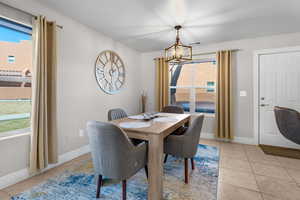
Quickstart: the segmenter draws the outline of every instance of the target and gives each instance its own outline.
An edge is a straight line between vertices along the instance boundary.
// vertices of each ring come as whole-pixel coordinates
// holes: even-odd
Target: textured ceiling
[[[262,36],[285,33],[296,32],[300,32],[300,0],[84,0],[38,0],[41,2],[65,14],[130,47],[143,52],[161,50],[173,43],[175,39],[175,32],[172,27],[180,23],[184,28],[181,33],[182,42],[186,44],[197,42],[204,44]]]

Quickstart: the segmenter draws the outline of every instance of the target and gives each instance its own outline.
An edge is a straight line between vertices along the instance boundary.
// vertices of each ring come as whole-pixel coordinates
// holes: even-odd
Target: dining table
[[[191,116],[190,114],[159,113],[156,113],[152,119],[145,120],[143,114],[138,115],[111,121],[114,124],[120,127],[127,134],[129,138],[139,139],[144,140],[148,142],[148,174],[149,172],[148,181],[148,200],[163,200],[163,155],[164,139],[177,129],[185,124],[189,123]]]

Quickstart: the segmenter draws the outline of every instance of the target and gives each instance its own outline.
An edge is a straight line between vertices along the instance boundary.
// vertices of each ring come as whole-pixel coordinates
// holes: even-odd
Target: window
[[[201,59],[190,62],[185,62],[180,64],[172,63],[169,65],[170,69],[170,103],[173,104],[182,106],[186,112],[209,113],[215,113],[215,105],[216,95],[215,91],[217,74],[217,68],[216,64],[215,57],[207,59]]]
[[[31,28],[6,19],[0,18],[0,137],[9,135],[22,133],[30,131],[31,94],[31,87],[32,57],[31,53],[32,49]],[[21,59],[16,60],[16,56]]]
[[[207,90],[205,91],[210,92],[215,92],[215,82],[213,81],[208,81],[207,84]]]
[[[8,56],[8,63],[14,63],[15,61],[15,56]]]

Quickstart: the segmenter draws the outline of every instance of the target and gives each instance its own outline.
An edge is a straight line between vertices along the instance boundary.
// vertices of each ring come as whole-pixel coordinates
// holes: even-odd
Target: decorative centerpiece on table
[[[146,111],[147,97],[146,91],[143,91],[141,97],[142,111],[142,113],[145,113]]]

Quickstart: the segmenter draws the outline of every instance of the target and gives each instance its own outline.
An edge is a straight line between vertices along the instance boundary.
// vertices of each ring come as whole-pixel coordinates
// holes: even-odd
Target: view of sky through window
[[[18,31],[5,27],[4,27],[0,25],[0,39],[1,41],[14,42],[20,42],[22,40],[31,40],[31,35]]]

